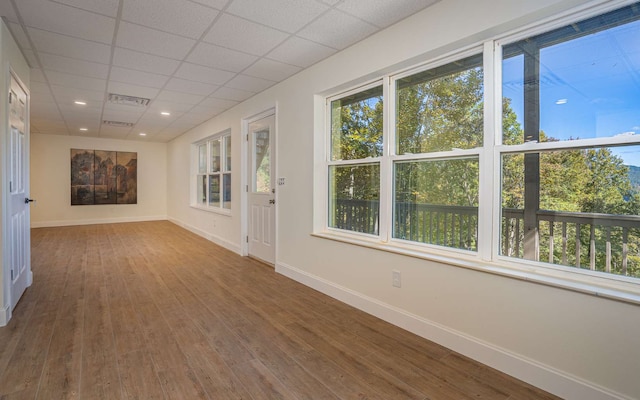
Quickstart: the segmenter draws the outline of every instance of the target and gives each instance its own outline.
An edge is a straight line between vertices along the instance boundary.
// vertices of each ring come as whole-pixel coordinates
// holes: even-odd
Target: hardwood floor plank
[[[551,395],[326,296],[278,274],[263,264],[237,255],[167,221],[32,229],[32,265],[35,281],[22,298],[8,327],[0,328],[0,400],[30,399],[207,399],[257,400],[262,399],[355,399],[364,400],[425,399],[464,400],[481,398],[509,400],[558,399]]]
[[[124,399],[133,400],[160,400],[166,398],[161,385],[155,368],[145,351],[131,351],[118,355],[118,369],[120,374]]]

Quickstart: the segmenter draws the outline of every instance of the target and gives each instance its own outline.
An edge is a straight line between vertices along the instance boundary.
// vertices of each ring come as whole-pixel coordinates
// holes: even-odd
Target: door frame
[[[248,140],[249,130],[249,125],[254,122],[269,116],[273,115],[275,120],[274,127],[274,132],[270,133],[270,140],[275,149],[276,157],[272,158],[271,162],[275,163],[274,168],[274,172],[276,181],[274,185],[277,186],[278,166],[278,158],[279,156],[277,148],[278,144],[278,105],[277,103],[272,107],[246,117],[241,119],[241,152],[242,156],[241,163],[241,210],[240,214],[241,218],[241,256],[249,256],[249,246],[248,239],[250,218],[249,220],[249,211],[248,190],[251,183],[251,172],[248,167],[252,155]],[[275,203],[274,232],[275,249],[274,266],[276,266],[278,261],[279,248],[278,241],[278,196],[277,188],[274,194]]]
[[[9,116],[10,106],[6,96],[5,99],[5,106],[2,111],[6,118],[0,131],[3,136],[0,140],[2,147],[0,156],[2,160],[1,165],[3,170],[1,178],[2,186],[0,190],[1,201],[2,225],[1,245],[2,251],[2,296],[0,306],[0,326],[5,326],[12,317],[12,304],[10,265],[10,251],[7,240],[10,231],[9,226],[9,194],[7,183],[10,171],[8,151],[9,151],[10,121]],[[27,149],[25,164],[25,195],[30,198],[30,92],[28,87],[13,68],[9,64],[7,68],[8,72],[4,78],[4,92],[0,95],[8,96],[13,78],[26,94],[27,98],[27,104],[25,130],[26,132],[25,145]],[[30,240],[26,243],[29,254],[27,261],[28,265],[27,276],[27,287],[31,286],[33,279],[30,256]],[[30,225],[30,207],[27,207],[27,218]],[[28,237],[30,238],[30,226]]]

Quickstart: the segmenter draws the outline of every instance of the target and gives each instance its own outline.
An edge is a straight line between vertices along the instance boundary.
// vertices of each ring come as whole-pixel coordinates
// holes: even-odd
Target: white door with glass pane
[[[274,144],[275,132],[275,114],[250,123],[248,131],[249,151],[249,169],[250,177],[249,181],[248,210],[249,223],[248,230],[248,252],[250,256],[260,259],[271,264],[275,264],[275,148]]]
[[[9,286],[11,309],[15,307],[25,290],[32,283],[32,275],[30,265],[30,220],[29,205],[32,200],[29,197],[29,148],[28,125],[28,102],[27,93],[16,79],[12,75],[9,97],[9,143],[7,155],[9,163],[8,174],[8,199],[7,240],[9,272],[10,277]]]

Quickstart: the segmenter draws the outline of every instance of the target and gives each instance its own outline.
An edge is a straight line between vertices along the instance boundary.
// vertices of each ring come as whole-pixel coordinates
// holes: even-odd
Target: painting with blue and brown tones
[[[137,204],[137,153],[82,149],[71,149],[71,205],[118,204]]]

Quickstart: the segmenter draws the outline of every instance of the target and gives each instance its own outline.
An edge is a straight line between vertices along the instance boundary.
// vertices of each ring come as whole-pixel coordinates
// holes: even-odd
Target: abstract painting
[[[83,149],[71,149],[71,205],[129,204],[137,204],[137,152],[125,152]]]

